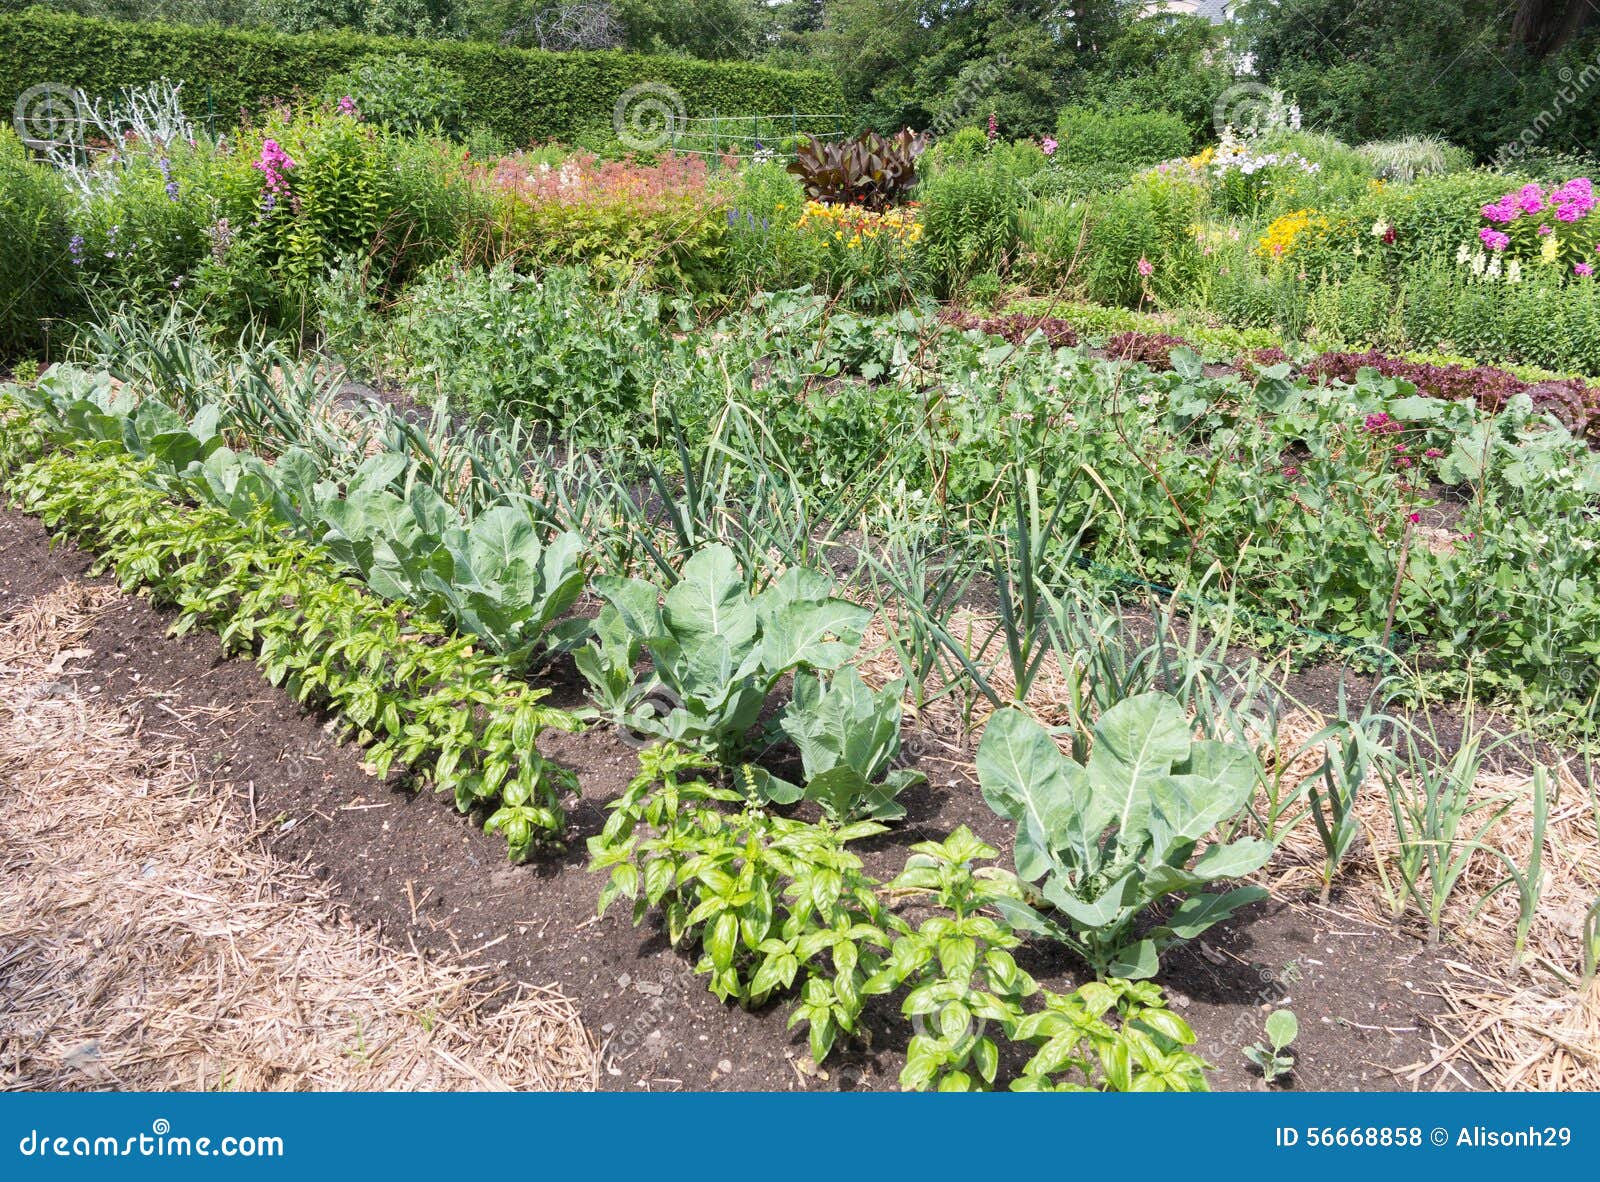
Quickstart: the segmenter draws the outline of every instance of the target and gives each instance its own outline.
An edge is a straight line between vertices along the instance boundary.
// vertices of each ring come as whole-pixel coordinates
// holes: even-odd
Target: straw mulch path
[[[141,741],[131,724],[74,684],[72,667],[95,614],[116,592],[69,584],[0,624],[0,1089],[480,1090],[593,1088],[597,1077],[597,1051],[569,1001],[549,990],[509,989],[483,970],[396,952],[347,922],[317,882],[260,850],[231,793],[210,791],[182,749]]]

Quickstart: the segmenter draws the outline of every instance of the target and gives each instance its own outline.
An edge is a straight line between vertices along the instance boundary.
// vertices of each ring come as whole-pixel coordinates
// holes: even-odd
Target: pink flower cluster
[[[1525,214],[1535,214],[1554,208],[1556,219],[1570,223],[1580,220],[1595,208],[1596,200],[1590,178],[1576,177],[1546,191],[1537,184],[1530,183],[1515,191],[1504,194],[1497,201],[1481,206],[1481,213],[1489,221],[1504,224],[1512,223]]]
[[[1397,433],[1403,430],[1402,425],[1383,412],[1376,412],[1365,416],[1363,424],[1366,431],[1371,434],[1378,435],[1384,435]]]
[[[263,173],[266,189],[275,196],[287,190],[287,183],[284,172],[295,167],[296,163],[274,139],[266,139],[263,143],[259,159],[251,164],[252,168]]]

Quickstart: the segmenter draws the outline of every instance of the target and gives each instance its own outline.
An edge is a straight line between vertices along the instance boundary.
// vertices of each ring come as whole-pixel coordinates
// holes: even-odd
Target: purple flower
[[[1041,141],[1041,148],[1046,157],[1053,156],[1058,147],[1057,141],[1053,137],[1045,136]]]
[[[1483,227],[1479,232],[1479,236],[1484,245],[1494,252],[1506,249],[1510,242],[1509,236],[1502,232],[1489,227]]]
[[[81,234],[74,234],[69,241],[69,253],[73,265],[80,267],[83,263],[84,240]]]
[[[270,197],[286,189],[287,183],[283,173],[288,170],[296,167],[296,163],[274,139],[267,139],[263,143],[259,159],[251,164],[252,168],[262,173]],[[270,204],[264,207],[271,209]]]
[[[1153,264],[1146,257],[1141,257],[1137,265],[1138,273],[1143,277],[1147,278],[1153,274],[1154,268]]]
[[[1584,262],[1575,263],[1573,269],[1576,275],[1584,277],[1591,277],[1594,273],[1594,269],[1591,264]]]
[[[338,100],[338,109],[344,115],[353,117],[356,113],[356,106],[352,97],[347,94]]]

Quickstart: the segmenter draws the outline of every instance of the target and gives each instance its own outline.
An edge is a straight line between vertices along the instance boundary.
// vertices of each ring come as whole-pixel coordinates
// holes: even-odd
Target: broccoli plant
[[[817,572],[793,567],[762,591],[752,594],[731,550],[717,543],[701,549],[684,564],[679,581],[663,596],[653,583],[607,575],[595,579],[595,590],[608,601],[595,626],[601,642],[590,646],[577,664],[620,726],[693,747],[728,761],[740,751],[767,698],[784,674],[835,670],[855,652],[870,613],[864,608],[833,596],[833,583]],[[643,678],[633,678],[631,662],[641,647],[648,652],[652,669]]]
[[[1167,693],[1148,693],[1123,700],[1105,711],[1096,725],[1087,762],[1081,765],[1063,753],[1047,730],[1015,708],[995,715],[987,726],[977,755],[981,788],[990,808],[1017,825],[1015,859],[1020,877],[1034,885],[1054,914],[1017,911],[1017,918],[1073,946],[1101,977],[1148,978],[1158,970],[1160,952],[1175,943],[1193,938],[1266,892],[1246,886],[1218,894],[1192,893],[1217,881],[1241,877],[1261,867],[1272,853],[1271,843],[1253,838],[1211,843],[1196,860],[1195,849],[1218,826],[1244,810],[1258,781],[1258,764],[1249,749],[1224,742],[1195,740],[1181,704]],[[1176,891],[1188,894],[1163,921],[1140,937],[1134,931],[1135,920]]]
[[[889,768],[900,749],[901,698],[903,684],[895,681],[877,693],[871,690],[853,667],[845,667],[828,680],[805,672],[795,676],[793,695],[780,720],[780,729],[792,739],[801,754],[806,783],[804,790],[758,772],[764,796],[781,804],[802,797],[815,801],[834,822],[862,816],[887,822],[905,816],[905,808],[894,799],[905,789],[926,779],[923,774],[907,768]]]

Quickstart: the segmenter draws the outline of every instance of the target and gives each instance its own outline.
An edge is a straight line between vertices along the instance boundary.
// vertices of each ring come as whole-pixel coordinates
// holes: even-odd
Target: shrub
[[[366,58],[401,54],[451,70],[467,81],[463,127],[485,129],[514,145],[553,138],[572,143],[582,129],[600,124],[610,129],[616,102],[635,85],[658,83],[677,93],[688,116],[736,112],[833,112],[844,108],[837,80],[820,72],[783,71],[756,65],[606,52],[555,53],[452,40],[406,41],[333,32],[289,36],[260,32],[107,21],[37,11],[0,15],[0,92],[13,96],[33,85],[50,82],[79,87],[91,95],[112,95],[122,85],[141,85],[161,75],[184,83],[190,96],[209,96],[209,104],[226,119],[267,99],[319,93],[325,81]]]
[[[435,63],[403,54],[392,55],[376,54],[360,60],[351,68],[333,76],[321,87],[324,101],[336,105],[348,98],[363,118],[407,135],[432,132],[452,136],[460,135],[467,96],[467,84],[460,75]]]
[[[1388,284],[1368,270],[1355,270],[1345,278],[1326,277],[1318,281],[1311,293],[1307,310],[1307,320],[1319,339],[1349,343],[1376,343],[1382,338],[1388,323],[1394,293]]]
[[[1536,365],[1552,370],[1600,373],[1600,287],[1593,282],[1565,283],[1533,273],[1518,283],[1472,281],[1470,272],[1439,257],[1408,270],[1402,280],[1398,315],[1406,339],[1413,347]]]
[[[1141,174],[1128,187],[1096,200],[1091,211],[1085,280],[1089,298],[1105,303],[1134,305],[1142,300],[1148,290],[1159,295],[1176,295],[1199,280],[1201,256],[1191,229],[1203,201],[1203,191],[1183,172]],[[1151,273],[1142,275],[1141,266]]]
[[[1067,282],[1070,278],[1085,240],[1088,208],[1082,201],[1035,201],[1027,204],[1018,213],[1018,234],[1023,258],[1030,280],[1038,286],[1056,286]]]
[[[1182,119],[1169,113],[1133,111],[1112,113],[1074,107],[1062,111],[1057,124],[1058,159],[1065,166],[1107,164],[1137,167],[1185,155],[1192,146],[1191,132]]]
[[[706,164],[701,158],[664,154],[654,165],[627,160],[603,162],[586,153],[576,153],[557,166],[520,155],[507,156],[476,172],[475,187],[493,206],[493,258],[512,260],[520,265],[584,263],[612,284],[638,278],[652,284],[671,284],[706,290],[719,286],[721,250],[734,216],[725,193],[709,188]]]
[[[219,177],[226,163],[208,141],[162,143],[129,139],[94,163],[72,216],[73,230],[81,244],[79,278],[96,297],[113,304],[122,300],[158,304],[188,286],[211,248],[208,231],[218,215]]]
[[[974,126],[967,126],[959,129],[936,142],[929,150],[926,163],[931,169],[972,163],[986,154],[989,149],[989,140],[984,130]]]
[[[806,254],[817,262],[818,280],[828,292],[861,310],[875,310],[897,306],[905,301],[915,286],[916,248],[924,232],[912,206],[877,213],[854,206],[827,205],[810,200],[796,227],[808,240]]]
[[[987,158],[975,163],[941,171],[924,179],[917,192],[923,216],[922,257],[924,270],[935,290],[942,295],[954,292],[974,276],[1003,268],[1016,241],[1019,194],[1016,180],[1003,161]]]
[[[1373,179],[1371,164],[1360,152],[1330,135],[1305,131],[1283,131],[1267,137],[1260,147],[1270,155],[1307,162],[1314,167],[1270,168],[1266,205],[1274,213],[1306,205],[1333,211],[1358,200],[1366,193]]]
[[[1481,222],[1480,206],[1496,199],[1506,190],[1505,178],[1491,173],[1475,171],[1425,176],[1413,183],[1374,186],[1352,215],[1352,221],[1369,227],[1380,220],[1395,230],[1392,252],[1397,265],[1409,264],[1429,256],[1455,252],[1462,243],[1474,240]]]
[[[0,127],[0,226],[4,226],[5,244],[0,253],[0,359],[39,349],[47,339],[52,319],[70,315],[78,303],[71,274],[74,259],[82,259],[83,244],[72,242],[67,217],[67,195],[59,177],[49,168],[30,162],[24,146],[9,126]]]
[[[471,222],[471,191],[462,172],[460,154],[430,141],[409,139],[336,110],[277,110],[240,137],[219,176],[219,221],[212,229],[212,256],[202,268],[198,285],[223,315],[239,318],[255,313],[283,325],[301,323],[311,305],[315,287],[332,268],[352,256],[360,260],[371,292],[387,296],[427,265],[458,252],[464,227]]]
[[[729,288],[735,292],[785,289],[816,281],[820,266],[817,237],[798,226],[807,202],[799,182],[777,161],[742,166],[729,193],[733,218],[727,235],[723,266]]]
[[[1476,253],[1488,252],[1492,259],[1502,258],[1549,269],[1556,275],[1592,278],[1600,230],[1600,214],[1595,213],[1597,202],[1589,177],[1576,177],[1548,188],[1532,182],[1507,192],[1480,208],[1485,223],[1477,228]]]
[[[1368,161],[1375,176],[1381,180],[1408,183],[1425,176],[1463,171],[1471,166],[1471,154],[1435,136],[1414,135],[1390,140],[1373,141],[1362,145],[1356,150]]]

